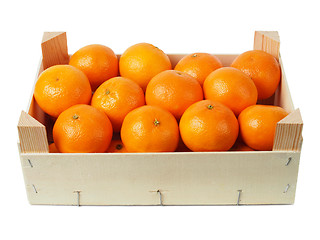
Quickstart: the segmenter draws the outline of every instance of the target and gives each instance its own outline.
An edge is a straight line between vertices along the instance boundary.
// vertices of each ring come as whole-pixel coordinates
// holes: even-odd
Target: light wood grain
[[[257,50],[262,50],[274,56],[277,60],[279,59],[280,47],[280,40],[279,35],[277,31],[255,31],[254,42],[254,49]]]
[[[283,64],[281,56],[279,57],[279,61],[281,69],[281,80],[278,88],[275,93],[274,98],[275,96],[274,103],[274,104],[283,108],[289,113],[293,112],[295,110],[294,106],[290,92],[289,88],[288,83],[285,72],[285,68]]]
[[[302,135],[303,123],[300,111],[301,110],[297,109],[286,117],[277,123],[273,151],[301,151],[302,143]]]
[[[20,143],[21,152],[24,153],[48,153],[48,146],[46,130],[45,126],[40,123],[35,119],[28,114],[22,110],[18,124],[18,131]]]
[[[66,32],[45,32],[43,36],[42,42],[41,44],[43,61],[43,65],[44,69],[45,69],[54,65],[63,64],[68,64],[69,60],[68,50],[67,43]]]
[[[77,205],[77,191],[80,191],[80,205],[160,205],[160,200],[158,190],[162,193],[162,205],[237,205],[238,190],[242,190],[240,198],[240,204],[292,204],[294,201],[300,153],[296,152],[270,152],[222,152],[200,153],[166,153],[102,154],[21,154],[21,162],[25,178],[25,182],[30,204]],[[290,157],[291,157],[290,165],[286,165]],[[288,183],[290,187],[286,190]]]

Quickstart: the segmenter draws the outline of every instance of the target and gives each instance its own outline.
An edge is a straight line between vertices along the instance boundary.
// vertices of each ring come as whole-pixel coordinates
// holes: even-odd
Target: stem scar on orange
[[[220,102],[209,100],[203,100],[193,104],[185,111],[180,120],[179,124],[181,137],[186,146],[193,151],[227,151],[233,146],[238,136],[239,128],[237,119],[231,110]]]
[[[125,146],[129,152],[171,152],[175,151],[178,145],[179,139],[179,130],[177,122],[173,115],[169,112],[159,107],[155,106],[146,106],[146,105],[135,109],[129,113],[128,113],[123,122],[121,130],[121,138]]]
[[[53,127],[53,138],[57,148],[60,152],[65,153],[102,153],[107,150],[111,141],[113,132],[111,123],[106,114],[99,110],[89,105],[79,104],[80,105],[75,105],[69,108],[60,114]]]

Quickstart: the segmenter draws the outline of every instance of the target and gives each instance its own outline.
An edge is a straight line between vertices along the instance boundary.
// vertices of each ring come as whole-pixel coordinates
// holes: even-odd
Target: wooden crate
[[[73,154],[53,153],[48,153],[48,144],[52,139],[52,130],[53,120],[40,109],[35,100],[32,92],[27,111],[22,111],[18,125],[19,141],[18,145],[26,190],[30,204],[79,205],[226,205],[249,204],[294,204],[302,140],[302,128],[303,124],[299,110],[294,108],[289,91],[279,50],[279,37],[277,32],[259,32],[255,32],[254,49],[261,49],[272,54],[279,60],[282,70],[282,78],[279,87],[274,95],[263,103],[279,105],[291,113],[277,124],[273,151],[236,152],[189,152],[159,153],[101,153],[89,154],[77,153]],[[53,65],[67,63],[69,58],[67,46],[66,33],[44,33],[42,44],[42,57],[36,78],[45,69]],[[216,55],[228,67],[237,55]],[[169,55],[174,66],[184,55]]]

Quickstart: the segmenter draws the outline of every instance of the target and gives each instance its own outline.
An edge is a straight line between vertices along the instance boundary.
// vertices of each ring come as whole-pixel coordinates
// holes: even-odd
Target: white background
[[[320,25],[319,8],[316,1],[281,1],[277,0],[253,1],[200,1],[111,1],[56,1],[2,1],[0,5],[0,77],[1,117],[0,201],[0,239],[174,239],[319,239],[320,190],[319,122],[319,87]],[[117,53],[121,53],[132,44],[140,42],[150,42],[168,53],[190,53],[198,51],[214,53],[239,53],[252,49],[254,30],[278,30],[281,38],[281,53],[294,104],[301,109],[304,122],[304,138],[295,204],[287,206],[238,206],[178,207],[82,207],[32,206],[27,201],[17,147],[18,136],[16,127],[21,110],[26,109],[41,52],[40,43],[44,31],[67,31],[69,50],[70,54],[86,44],[97,43],[109,46]]]

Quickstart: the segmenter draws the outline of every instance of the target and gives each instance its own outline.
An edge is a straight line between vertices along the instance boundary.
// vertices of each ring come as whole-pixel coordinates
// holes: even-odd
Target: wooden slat
[[[302,143],[302,133],[303,123],[299,108],[286,117],[277,123],[273,151],[301,151]]]
[[[54,65],[63,64],[68,64],[69,60],[69,58],[67,44],[66,32],[45,32],[43,36],[42,42],[41,44],[43,60],[43,68],[45,69]]]
[[[276,90],[275,95],[274,104],[283,108],[288,112],[290,113],[294,111],[294,106],[290,92],[286,76],[284,69],[284,67],[281,56],[279,57],[279,61],[281,69],[281,80],[278,89]]]
[[[22,110],[18,124],[18,131],[20,143],[20,148],[22,153],[48,153],[48,146],[46,129],[44,125],[40,123],[35,119],[28,114]]]
[[[254,49],[257,50],[262,50],[272,55],[278,60],[279,58],[280,43],[280,39],[277,31],[255,31],[254,42]]]
[[[25,178],[25,182],[30,204],[78,205],[78,192],[80,192],[80,205],[160,205],[160,190],[162,205],[237,205],[239,191],[241,189],[240,204],[290,204],[294,202],[300,152],[275,152],[271,151],[261,152],[248,152],[158,153],[71,154],[20,154],[21,162]],[[290,157],[291,161],[287,164]]]

